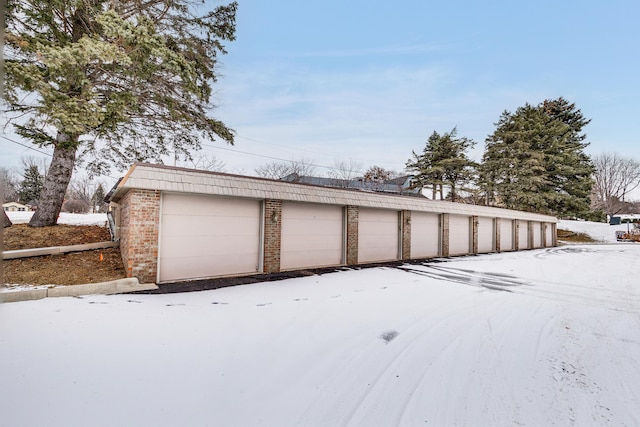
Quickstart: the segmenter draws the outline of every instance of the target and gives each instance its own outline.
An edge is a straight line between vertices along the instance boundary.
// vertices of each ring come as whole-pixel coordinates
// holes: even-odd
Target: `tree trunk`
[[[3,208],[3,228],[9,227],[13,224],[12,223],[8,217],[6,213]]]
[[[33,227],[53,226],[57,224],[57,220],[63,203],[65,194],[71,178],[75,161],[77,146],[77,136],[74,138],[66,134],[59,132],[57,136],[57,142],[39,201],[38,207],[28,224]]]

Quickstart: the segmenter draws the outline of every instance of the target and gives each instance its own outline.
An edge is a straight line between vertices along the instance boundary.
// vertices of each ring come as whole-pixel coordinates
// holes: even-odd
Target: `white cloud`
[[[290,158],[302,155],[316,159],[318,163],[331,165],[336,157],[358,159],[366,165],[378,164],[395,169],[402,169],[412,150],[421,151],[431,131],[446,132],[457,126],[460,134],[476,140],[478,144],[472,155],[478,161],[481,156],[485,140],[504,109],[513,109],[527,101],[534,102],[544,99],[519,90],[471,91],[466,88],[456,69],[445,66],[428,66],[400,67],[395,65],[363,67],[339,72],[303,66],[289,62],[262,64],[231,73],[221,84],[225,102],[217,112],[218,117],[238,131],[237,149],[258,154],[275,154],[279,157]],[[228,152],[220,155],[227,162],[251,170],[256,166],[270,160],[244,156],[232,160]],[[286,145],[287,149],[272,144]]]

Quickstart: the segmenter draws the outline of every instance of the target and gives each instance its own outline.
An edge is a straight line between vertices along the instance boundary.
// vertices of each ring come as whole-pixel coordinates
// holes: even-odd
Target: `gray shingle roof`
[[[214,172],[142,163],[137,163],[132,166],[125,176],[110,193],[110,200],[116,202],[131,189],[139,189],[239,197],[331,204],[344,206],[348,205],[388,209],[469,215],[538,221],[556,223],[557,218],[550,216],[498,208],[433,200],[421,197],[369,192],[352,189],[333,188],[321,186]]]

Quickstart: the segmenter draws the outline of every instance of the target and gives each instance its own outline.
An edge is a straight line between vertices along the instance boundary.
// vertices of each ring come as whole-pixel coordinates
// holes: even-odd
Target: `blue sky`
[[[366,167],[375,164],[394,169],[402,169],[412,150],[421,151],[430,132],[446,132],[457,126],[459,134],[473,139],[478,143],[471,155],[479,161],[484,148],[484,141],[504,109],[512,111],[526,103],[536,104],[547,98],[564,97],[575,103],[592,122],[586,129],[590,154],[611,151],[637,158],[638,79],[640,34],[638,23],[640,5],[633,1],[546,1],[528,2],[498,1],[328,1],[316,2],[240,0],[237,24],[237,41],[229,45],[229,54],[222,58],[224,75],[219,84],[217,115],[237,131],[236,151],[288,159],[302,157],[330,167],[336,158],[354,158]],[[250,173],[256,165],[270,160],[218,149],[208,149],[229,165]]]
[[[318,165],[317,174],[325,174],[337,159],[355,159],[365,168],[374,165],[401,171],[412,150],[420,152],[432,131],[446,132],[457,126],[459,135],[474,139],[478,143],[470,156],[480,161],[486,139],[503,110],[562,96],[575,103],[592,122],[585,128],[590,143],[589,154],[611,151],[639,159],[636,121],[640,113],[638,75],[640,60],[639,2],[633,1],[543,1],[529,2],[499,1],[347,1],[239,0],[236,41],[228,44],[228,54],[221,57],[220,79],[215,88],[216,116],[238,132],[234,148],[219,142],[207,143],[205,150],[227,164],[227,171],[253,174],[255,167],[275,159],[309,159]],[[3,163],[18,165],[20,155],[35,153],[4,141],[0,144]]]

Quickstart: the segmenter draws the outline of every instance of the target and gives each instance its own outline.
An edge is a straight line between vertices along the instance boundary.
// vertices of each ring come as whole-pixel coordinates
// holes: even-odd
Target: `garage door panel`
[[[253,236],[260,231],[259,223],[256,223],[256,217],[236,217],[204,216],[193,216],[163,215],[163,233],[167,236],[179,236],[183,235],[192,236]],[[254,212],[257,215],[259,211]]]
[[[323,252],[339,252],[335,255],[340,257],[343,246],[343,241],[341,233],[340,235],[326,235],[308,236],[304,239],[297,239],[289,241],[285,246],[285,251],[309,251],[311,252],[316,251],[320,253]]]
[[[340,206],[303,203],[284,202],[282,208],[281,259],[280,264],[282,269],[287,269],[317,267],[332,265],[338,265],[343,262],[344,240],[344,209]]]
[[[495,243],[494,218],[484,217],[478,217],[478,253],[487,253],[491,252],[495,250]]]
[[[470,217],[462,215],[450,215],[449,220],[449,233],[450,237],[449,250],[449,255],[461,255],[470,253],[471,236]]]
[[[221,216],[225,217],[234,216],[253,216],[252,212],[244,211],[247,206],[255,204],[255,200],[239,198],[230,198],[201,195],[181,194],[163,193],[163,214],[174,214],[184,216]]]
[[[287,228],[287,231],[293,231],[307,235],[323,235],[327,233],[334,235],[337,234],[342,234],[342,219],[343,215],[340,207],[331,220],[324,219],[310,218],[306,219],[302,218],[290,218],[286,217],[286,226],[284,222],[282,226]],[[311,223],[313,228],[307,229]]]
[[[518,234],[518,248],[521,249],[527,249],[528,247],[528,221],[521,221],[523,220],[519,221]]]
[[[162,215],[160,232],[159,275],[160,281],[168,281],[251,273],[259,271],[261,219],[262,212],[260,202],[256,200],[201,195],[164,193],[162,200]]]
[[[161,249],[163,258],[183,258],[189,256],[215,256],[229,254],[233,254],[243,256],[247,254],[247,248],[245,243],[236,236],[171,236],[171,244],[165,244]],[[254,254],[253,250],[250,254]]]
[[[546,225],[546,229],[545,233],[546,237],[546,246],[549,247],[553,246],[553,228],[552,224],[547,223]]]
[[[399,253],[399,224],[398,211],[389,210],[363,209],[359,209],[358,238],[358,262],[371,262],[380,261],[397,260]]]
[[[231,271],[243,271],[248,269],[252,271],[258,270],[257,259],[253,266],[247,267],[246,263],[235,254],[222,254],[216,257],[215,264],[211,264],[211,256],[209,255],[179,257],[166,260],[167,266],[175,277],[194,279],[229,275],[234,273],[228,273]],[[171,279],[175,281],[181,279]]]
[[[439,214],[419,212],[411,212],[411,254],[412,258],[426,258],[439,256],[440,252],[440,219]]]
[[[537,222],[532,222],[533,232],[533,246],[534,248],[538,248],[542,247],[542,234],[541,223]]]
[[[501,219],[500,222],[500,251],[510,251],[514,249],[513,243],[514,241],[514,235],[513,220]]]

